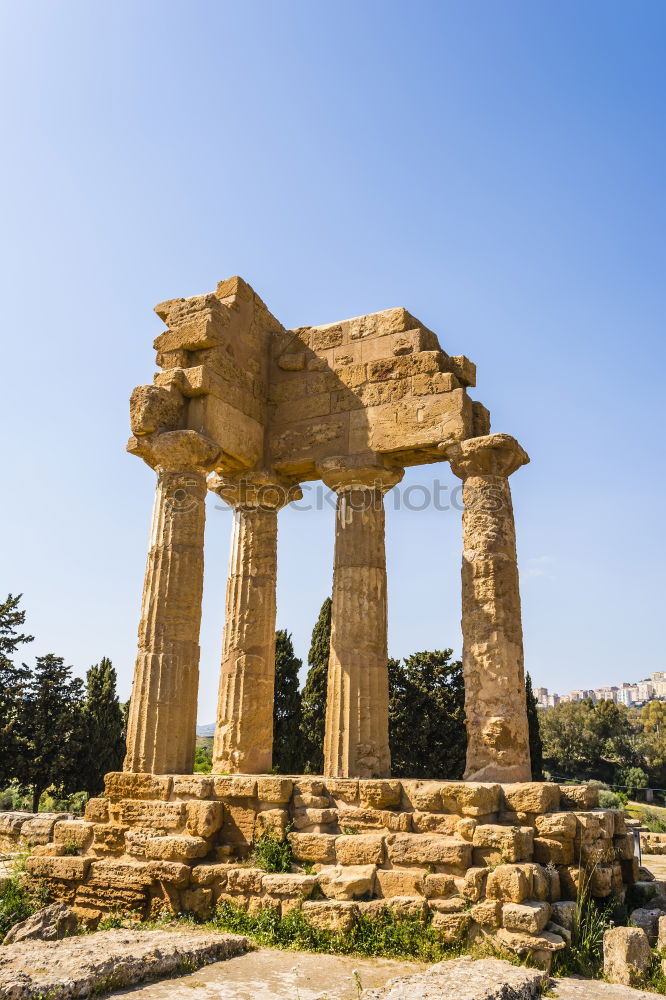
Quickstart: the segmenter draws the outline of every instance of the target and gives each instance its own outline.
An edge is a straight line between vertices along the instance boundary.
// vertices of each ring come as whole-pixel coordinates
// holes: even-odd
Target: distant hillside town
[[[550,708],[566,702],[580,702],[586,699],[590,699],[595,703],[602,700],[609,700],[627,706],[641,706],[653,698],[666,700],[666,670],[652,673],[651,678],[640,681],[634,684],[624,683],[619,686],[607,686],[586,690],[573,690],[567,694],[561,695],[554,693],[550,694],[546,687],[537,687],[534,692],[537,700],[538,708]]]

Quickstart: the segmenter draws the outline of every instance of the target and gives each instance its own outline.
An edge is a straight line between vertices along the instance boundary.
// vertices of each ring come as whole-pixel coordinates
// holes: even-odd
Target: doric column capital
[[[372,457],[359,456],[357,457],[335,457],[326,460],[319,465],[317,470],[326,486],[338,493],[357,490],[374,490],[384,494],[402,480],[405,469],[386,466],[377,455],[377,461],[373,461]]]
[[[218,495],[228,504],[236,509],[249,510],[277,511],[291,502],[302,498],[302,492],[299,484],[265,472],[250,472],[236,475],[232,477],[215,474],[210,478],[208,485],[210,490]]]
[[[176,430],[130,437],[127,446],[127,451],[140,457],[150,466],[157,470],[167,470],[181,472],[194,471],[206,474],[212,469],[220,451],[219,446],[208,437],[194,430]]]
[[[529,457],[513,436],[502,433],[496,433],[445,445],[444,452],[455,475],[464,480],[474,476],[495,476],[505,478],[530,461]]]

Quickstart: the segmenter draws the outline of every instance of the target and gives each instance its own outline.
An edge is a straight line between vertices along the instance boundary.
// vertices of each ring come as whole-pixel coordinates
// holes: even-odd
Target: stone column
[[[160,773],[192,773],[194,759],[198,691],[199,641],[203,579],[203,553],[207,470],[218,452],[217,446],[195,431],[173,431],[144,438],[131,438],[128,450],[143,457],[158,473],[138,636],[138,648],[128,722],[127,751],[124,766],[125,771]]]
[[[324,774],[337,777],[390,777],[390,755],[388,734],[387,580],[386,576],[384,494],[402,478],[403,471],[381,467],[351,468],[334,459],[321,469],[323,481],[337,493],[336,525],[332,604],[331,645],[328,671],[327,702],[324,747]]]
[[[300,488],[287,484],[254,477],[234,480],[214,476],[209,486],[234,508],[234,516],[226,599],[225,622],[212,770],[233,773],[269,773],[272,767],[275,652],[277,548],[277,512],[283,505],[301,496]]]
[[[463,480],[463,502],[462,620],[466,723],[468,740],[465,780],[510,782],[531,780],[531,772],[524,675],[523,643],[514,518],[508,477],[530,459],[513,437],[505,434],[490,434],[449,446],[446,451],[454,473]]]

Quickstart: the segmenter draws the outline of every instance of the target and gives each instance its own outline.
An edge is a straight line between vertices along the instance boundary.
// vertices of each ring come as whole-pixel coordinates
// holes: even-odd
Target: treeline
[[[12,804],[6,797],[18,798],[27,792],[32,810],[36,812],[43,793],[49,788],[61,799],[78,792],[96,795],[103,789],[103,777],[106,772],[121,769],[124,754],[125,728],[124,712],[116,693],[116,673],[109,658],[103,658],[88,670],[84,681],[72,676],[72,668],[64,664],[64,659],[53,654],[37,657],[32,666],[12,660],[21,647],[33,641],[33,636],[24,633],[25,611],[19,608],[21,596],[9,595],[0,606],[0,787],[3,791],[5,807]]]
[[[590,699],[576,703],[561,703],[554,708],[538,710],[543,749],[544,768],[551,776],[582,780],[596,780],[633,794],[639,789],[647,787],[666,789],[666,703],[656,700],[650,701],[641,709],[628,708],[606,699],[594,704]]]

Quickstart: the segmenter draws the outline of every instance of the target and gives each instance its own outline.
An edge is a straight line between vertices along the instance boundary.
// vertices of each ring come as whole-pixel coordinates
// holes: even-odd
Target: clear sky
[[[3,153],[0,161],[3,388],[2,591],[23,592],[35,654],[56,651],[81,673],[104,654],[114,659],[123,696],[129,694],[154,482],[152,470],[126,453],[129,391],[153,378],[152,340],[163,328],[151,307],[166,298],[203,293],[229,274],[245,276],[286,326],[314,325],[402,304],[438,333],[444,349],[478,363],[477,397],[492,411],[493,429],[515,434],[533,460],[513,477],[528,667],[536,684],[559,690],[632,680],[664,668],[664,342],[666,239],[666,5],[660,0],[516,0],[284,2],[172,0],[4,0],[0,6],[0,64]],[[389,502],[387,530],[391,654],[460,645],[460,512],[394,510]],[[292,631],[298,655],[306,658],[310,632],[331,581],[334,514],[328,509],[280,514],[278,625]],[[207,530],[200,722],[214,719],[231,517],[210,503]],[[409,471],[405,483],[455,485],[447,464]]]

